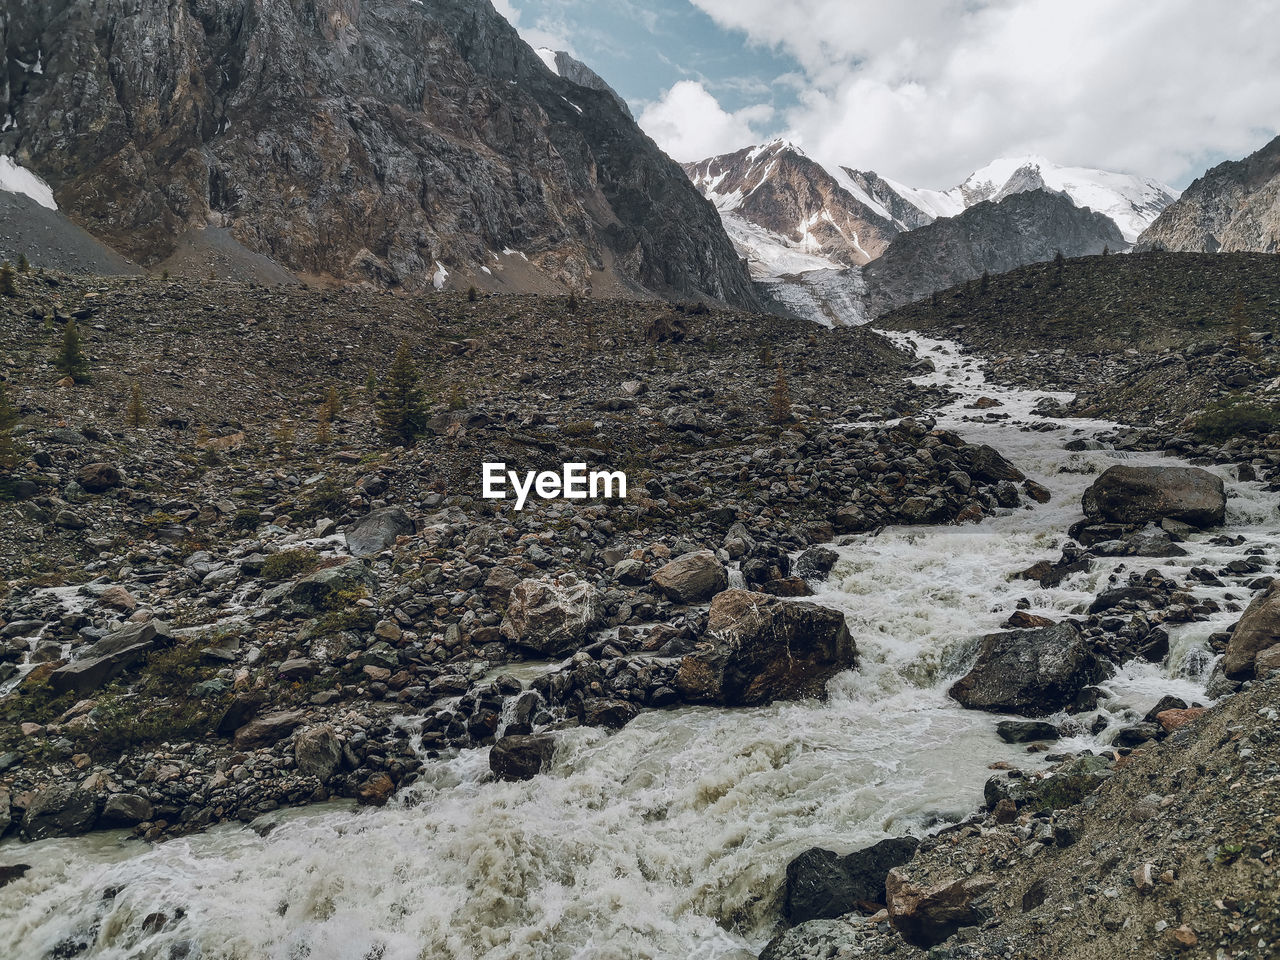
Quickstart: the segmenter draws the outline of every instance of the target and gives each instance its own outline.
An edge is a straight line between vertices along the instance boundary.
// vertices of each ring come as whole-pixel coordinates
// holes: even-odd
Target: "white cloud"
[[[639,118],[639,124],[667,154],[679,161],[694,161],[754,142],[759,136],[756,129],[771,118],[773,111],[768,105],[751,106],[733,113],[724,110],[716,98],[698,81],[685,80],[675,83],[660,100],[645,105]]]
[[[560,50],[576,55],[569,37],[569,30],[566,24],[540,19],[534,24],[523,23],[520,11],[511,0],[491,0],[496,11],[514,27],[525,42],[536,49],[542,47]]]
[[[1275,135],[1280,109],[1280,44],[1275,44],[1274,7],[1265,0],[1243,0],[1219,7],[1196,0],[1162,0],[1158,3],[1116,3],[1111,0],[983,0],[964,3],[935,0],[890,5],[876,0],[691,0],[722,26],[744,32],[750,42],[791,54],[803,69],[798,105],[783,117],[788,134],[816,155],[926,186],[946,187],[997,155],[1040,153],[1060,161],[1131,170],[1181,184],[1220,156],[1242,156]],[[686,89],[677,99],[674,87],[660,105],[679,99],[686,109],[665,108],[654,115],[669,125],[657,139],[724,150],[751,143],[750,124],[710,107]],[[696,125],[710,119],[716,136]]]

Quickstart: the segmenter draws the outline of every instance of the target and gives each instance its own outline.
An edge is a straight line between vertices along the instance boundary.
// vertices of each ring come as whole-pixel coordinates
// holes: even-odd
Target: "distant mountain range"
[[[788,140],[778,140],[684,166],[691,180],[716,206],[739,252],[749,261],[753,277],[790,309],[824,323],[861,322],[900,303],[907,293],[922,295],[988,271],[1006,270],[1034,259],[1048,259],[1060,250],[1069,255],[1125,250],[1176,196],[1178,192],[1151,179],[1089,168],[1061,166],[1035,156],[999,159],[977,171],[956,187],[942,191],[913,188],[870,171],[817,162]],[[1005,206],[1004,200],[1033,193],[1060,197],[1065,203],[1035,200]],[[929,231],[907,243],[901,238],[943,221],[954,222],[954,227]]]

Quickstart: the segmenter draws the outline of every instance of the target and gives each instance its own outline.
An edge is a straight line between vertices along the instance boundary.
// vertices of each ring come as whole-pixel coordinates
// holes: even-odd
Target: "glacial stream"
[[[1274,552],[1280,533],[1275,497],[1221,469],[1230,493],[1227,534],[1245,534],[1243,547],[1210,546],[1201,534],[1183,559],[1104,559],[1055,590],[1008,578],[1039,560],[1057,558],[1086,486],[1113,463],[1179,462],[1157,455],[1064,451],[1066,441],[1103,434],[1113,425],[1092,421],[1052,421],[1031,412],[1046,395],[987,384],[978,363],[944,342],[894,335],[934,361],[938,371],[919,379],[957,388],[961,400],[936,412],[938,425],[995,447],[1054,494],[1048,505],[1008,510],[975,526],[896,528],[853,538],[816,601],[844,610],[860,651],[860,668],[835,678],[828,702],[789,703],[748,710],[692,709],[646,712],[616,734],[582,728],[561,733],[551,770],[527,783],[488,782],[487,747],[428,764],[425,777],[384,808],[359,810],[339,804],[283,813],[267,836],[237,825],[150,847],[121,833],[0,846],[0,863],[30,863],[28,875],[0,890],[0,957],[38,960],[62,945],[86,944],[79,956],[103,958],[278,960],[616,960],[746,960],[771,937],[785,865],[812,845],[843,851],[964,817],[979,805],[989,764],[1003,759],[1031,769],[1044,761],[997,739],[996,716],[961,709],[944,694],[983,634],[998,629],[1024,597],[1033,612],[1056,618],[1079,612],[1117,570],[1165,569],[1182,579],[1191,565],[1221,566],[1257,545]],[[1108,711],[1144,713],[1164,693],[1201,700],[1211,661],[1204,639],[1239,616],[1225,611],[1210,622],[1172,628],[1172,653],[1163,667],[1133,664],[1106,683]],[[1062,750],[1104,747],[1114,728],[1097,739],[1085,733],[1063,742]],[[992,412],[968,408],[979,395],[1002,402]],[[1228,587],[1193,592],[1221,599]]]

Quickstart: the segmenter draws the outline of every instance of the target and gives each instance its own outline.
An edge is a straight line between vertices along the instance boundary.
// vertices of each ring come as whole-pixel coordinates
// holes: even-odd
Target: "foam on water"
[[[785,863],[811,845],[843,851],[961,817],[978,805],[990,762],[1005,760],[1033,767],[1042,761],[996,738],[994,715],[962,710],[944,694],[981,635],[997,628],[1025,597],[1035,612],[1058,617],[1078,612],[1113,576],[1154,568],[1183,574],[1193,563],[1215,567],[1244,555],[1245,547],[1211,546],[1198,536],[1187,557],[1164,560],[1106,559],[1052,591],[1008,575],[1058,553],[1092,477],[1114,462],[1178,462],[1105,450],[1067,454],[1065,440],[1100,435],[1113,425],[1092,421],[1050,421],[1047,431],[1024,430],[1044,394],[986,385],[979,366],[945,343],[916,338],[919,351],[935,361],[938,371],[920,379],[957,387],[963,399],[939,413],[939,425],[998,448],[1054,493],[1050,505],[1005,511],[977,526],[891,529],[851,540],[817,601],[841,608],[858,643],[860,667],[834,679],[828,702],[789,703],[748,710],[689,709],[645,713],[619,732],[564,730],[548,773],[524,784],[489,783],[484,748],[427,764],[424,777],[385,809],[358,811],[339,804],[284,815],[267,837],[237,826],[151,847],[116,834],[0,847],[0,860],[32,863],[29,875],[0,891],[0,956],[42,958],[60,943],[84,939],[93,958],[167,958],[183,943],[191,957],[245,960],[342,960],[682,958],[733,960],[754,956],[771,933]],[[1131,664],[1105,683],[1111,712],[1144,711],[1166,692],[1203,700],[1208,635],[1236,616],[1226,611],[1212,622],[1175,627],[1168,665]],[[1225,473],[1233,496],[1227,533],[1246,532],[1252,546],[1280,540],[1274,497]],[[1009,419],[993,422],[965,405],[981,394],[1000,400]],[[1248,595],[1231,585],[1193,591],[1200,596]],[[158,911],[172,918],[159,931],[143,920]],[[1075,749],[1102,745],[1084,734],[1065,744]]]

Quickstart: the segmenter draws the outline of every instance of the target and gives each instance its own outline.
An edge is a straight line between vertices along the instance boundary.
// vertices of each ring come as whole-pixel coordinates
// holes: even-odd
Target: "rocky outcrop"
[[[569,573],[554,580],[524,580],[511,590],[508,608],[500,628],[502,637],[543,656],[559,656],[573,651],[582,643],[589,631],[599,624],[603,614],[598,591],[590,584]]]
[[[1188,187],[1179,199],[1165,210],[1138,239],[1138,250],[1162,250],[1174,252],[1252,252],[1275,253],[1280,247],[1280,136],[1243,160],[1224,162],[1212,168]]]
[[[403,508],[396,506],[374,510],[351,526],[345,533],[345,539],[348,547],[354,555],[364,557],[376,554],[386,549],[394,544],[398,536],[412,534],[415,528],[414,521]]]
[[[1136,467],[1116,466],[1108,469],[1086,490],[1082,502],[1084,512],[1089,521],[1132,524],[1173,520],[1202,528],[1220,526],[1225,520],[1226,497],[1222,478],[1205,470],[1191,467]]]
[[[15,119],[0,136],[0,154],[10,155],[51,184],[61,211],[124,254],[148,266],[167,259],[190,234],[225,229],[234,243],[300,274],[416,290],[449,283],[496,289],[578,289],[708,298],[746,307],[757,306],[756,294],[714,211],[622,109],[613,95],[553,74],[486,0],[318,0],[301,6],[284,0],[208,0],[197,5],[60,0],[6,10],[0,68],[7,78],[0,110]],[[23,70],[40,57],[42,72]]]
[[[976,661],[970,671],[950,688],[949,694],[967,708],[1042,717],[1072,707],[1083,688],[1106,677],[1106,665],[1094,654],[1086,637],[1073,622],[1065,622],[1052,627],[992,634],[981,639]]]
[[[1103,214],[1079,208],[1066,196],[1041,190],[1014,193],[1001,200],[981,202],[955,217],[939,219],[924,227],[898,236],[879,258],[864,269],[871,315],[877,316],[938,291],[981,277],[983,273],[1001,273],[1026,264],[1052,260],[1059,250],[1068,258],[1124,249],[1126,245],[1116,223]]]
[[[1233,630],[1220,666],[1227,677],[1233,680],[1251,679],[1256,673],[1262,675],[1261,661],[1266,661],[1268,671],[1275,668],[1268,655],[1280,642],[1280,581],[1276,581],[1266,590],[1254,598]]]
[[[886,877],[890,869],[909,860],[919,845],[914,837],[885,839],[871,846],[844,856],[823,848],[811,848],[787,864],[783,910],[788,922],[797,925],[811,920],[837,917],[855,910],[874,912],[873,907],[884,902]]]
[[[708,622],[708,638],[697,652],[685,657],[676,676],[676,687],[690,702],[704,702],[735,706],[755,706],[773,701],[823,696],[827,681],[838,672],[854,665],[856,650],[841,612],[810,603],[783,601],[771,595],[736,589],[721,593],[712,601]]]
[[[99,641],[70,663],[55,669],[49,679],[50,687],[58,692],[90,693],[144,660],[151,652],[173,643],[167,624],[159,621],[126,624],[117,631]]]

